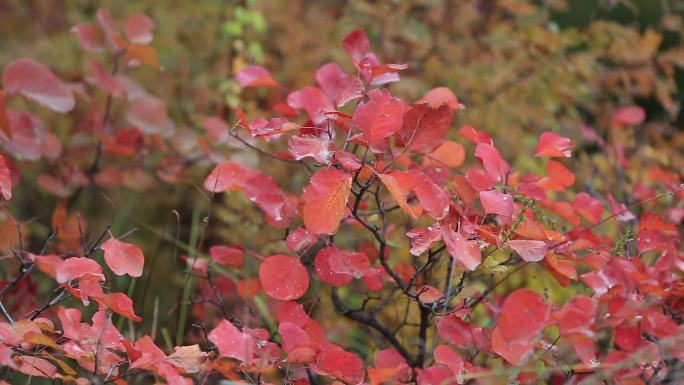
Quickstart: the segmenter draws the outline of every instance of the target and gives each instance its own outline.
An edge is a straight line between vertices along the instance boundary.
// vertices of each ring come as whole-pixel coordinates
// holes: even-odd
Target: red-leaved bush
[[[47,66],[32,59],[18,59],[4,66],[0,96],[0,191],[6,203],[23,190],[19,179],[35,177],[24,165],[44,158],[53,161],[68,158],[61,139],[31,110],[39,107],[81,118],[96,141],[92,163],[81,166],[66,161],[36,176],[36,183],[49,194],[65,199],[52,210],[52,225],[41,246],[30,250],[22,224],[3,204],[3,212],[16,225],[2,228],[17,234],[3,263],[8,277],[0,291],[0,363],[3,377],[17,381],[24,375],[80,384],[217,383],[222,377],[234,382],[318,384],[331,382],[370,385],[416,383],[420,385],[530,383],[574,384],[613,383],[627,384],[678,383],[684,372],[684,290],[680,200],[684,195],[679,174],[659,169],[620,202],[608,191],[580,190],[572,170],[573,140],[559,133],[543,132],[527,169],[515,169],[502,157],[491,135],[467,125],[452,131],[455,115],[464,107],[449,88],[435,88],[413,103],[394,96],[384,85],[398,81],[407,64],[381,63],[362,30],[353,31],[341,42],[351,58],[348,72],[336,63],[324,64],[313,76],[315,84],[288,93],[263,66],[246,66],[235,77],[242,88],[268,87],[272,115],[250,119],[250,111],[236,110],[236,121],[228,123],[219,115],[205,118],[206,136],[175,130],[171,115],[161,98],[151,95],[124,73],[140,66],[160,67],[152,45],[155,23],[141,13],[129,16],[121,33],[108,10],[99,10],[96,23],[81,23],[71,30],[85,51],[108,53],[109,65],[92,58],[87,84],[62,82]],[[214,164],[202,184],[208,196],[241,194],[263,211],[263,223],[286,234],[263,251],[237,245],[195,243],[188,249],[184,296],[179,303],[179,334],[174,347],[166,325],[142,319],[135,284],[125,292],[114,290],[117,277],[133,282],[155,268],[140,248],[106,226],[88,243],[87,216],[73,210],[74,201],[94,184],[103,188],[125,187],[141,190],[156,182],[172,184],[187,179],[186,168],[196,162]],[[287,167],[287,180],[229,158],[228,141]],[[610,130],[629,130],[645,121],[644,110],[637,106],[625,106],[615,112]],[[582,133],[605,149],[621,147],[585,126]],[[36,281],[53,290],[48,298],[37,298]],[[617,170],[627,169],[625,156],[615,158]],[[118,157],[131,160],[125,168],[109,161]],[[12,100],[26,99],[21,110],[10,106]],[[115,119],[114,109],[121,111],[123,123]],[[221,225],[206,218],[209,227]]]

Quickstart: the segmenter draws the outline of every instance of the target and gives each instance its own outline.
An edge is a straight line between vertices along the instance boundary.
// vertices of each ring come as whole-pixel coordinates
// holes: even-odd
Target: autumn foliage
[[[455,120],[467,107],[449,87],[435,87],[416,100],[403,100],[389,91],[409,65],[385,62],[375,53],[363,28],[348,33],[340,43],[349,56],[345,62],[322,64],[304,88],[290,90],[261,65],[245,65],[234,76],[245,96],[265,100],[259,108],[220,109],[202,120],[202,129],[192,131],[174,124],[176,113],[129,76],[134,71],[163,69],[153,45],[155,22],[139,12],[117,22],[105,8],[92,20],[74,26],[71,31],[83,50],[91,54],[84,81],[64,82],[45,63],[22,57],[4,65],[0,95],[0,185],[5,279],[0,290],[0,373],[7,383],[19,383],[29,377],[75,384],[218,383],[222,379],[248,383],[316,385],[325,383],[438,385],[474,383],[629,384],[677,383],[684,375],[684,255],[681,250],[684,188],[680,170],[649,166],[639,184],[597,190],[586,177],[574,174],[578,147],[595,146],[621,180],[638,159],[629,159],[622,139],[645,124],[645,110],[637,104],[624,104],[613,110],[608,126],[558,130],[541,129],[524,168],[509,162],[491,134]],[[76,202],[95,194],[98,204],[120,210],[116,190],[126,186],[142,195],[156,183],[168,190],[181,183],[194,183],[202,194],[187,239],[180,239],[180,213],[175,210],[167,218],[137,218],[133,211],[115,224],[79,211]],[[262,225],[258,250],[249,239],[227,245],[210,231],[223,225],[215,213],[233,199],[244,199],[261,214],[245,217],[245,225]],[[26,178],[59,201],[49,211],[48,222],[35,231],[33,207],[12,207],[13,198],[25,192]],[[149,284],[156,270],[183,261],[176,277],[162,277],[169,288],[179,281],[182,291],[168,310],[151,298]],[[137,230],[152,223],[160,226],[157,248],[132,241]],[[70,138],[59,136],[49,128],[51,119],[68,119],[75,128]],[[238,155],[248,153],[270,163],[246,162]],[[43,159],[51,167],[37,170],[31,164]],[[164,241],[174,246],[172,251],[160,247]]]

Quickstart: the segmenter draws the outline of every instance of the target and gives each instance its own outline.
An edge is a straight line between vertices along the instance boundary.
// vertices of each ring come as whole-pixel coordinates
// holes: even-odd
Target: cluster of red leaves
[[[268,154],[311,174],[300,194],[286,192],[269,174],[232,160],[220,161],[205,179],[204,187],[213,194],[239,191],[263,211],[267,225],[288,229],[287,254],[263,255],[248,253],[258,266],[257,278],[244,274],[245,250],[239,246],[212,245],[207,258],[187,258],[189,264],[205,277],[201,290],[215,293],[221,284],[234,284],[245,302],[264,292],[278,323],[272,330],[250,326],[236,319],[217,320],[202,343],[164,352],[149,335],[127,339],[111,322],[111,312],[137,322],[132,300],[125,293],[108,291],[102,265],[91,255],[102,249],[105,264],[115,276],[141,277],[144,267],[144,254],[138,247],[114,237],[76,255],[22,254],[20,279],[35,267],[59,285],[46,307],[16,321],[5,311],[6,322],[0,323],[0,364],[25,374],[88,383],[86,372],[123,385],[127,376],[145,372],[173,384],[192,384],[191,376],[221,375],[233,380],[254,374],[259,382],[274,381],[278,374],[303,385],[323,376],[347,383],[391,384],[412,382],[427,385],[476,381],[485,385],[506,378],[532,383],[542,377],[574,383],[599,371],[619,383],[662,378],[684,361],[681,320],[684,266],[678,224],[647,210],[637,219],[625,204],[595,192],[571,192],[576,177],[566,166],[574,148],[573,140],[548,131],[539,138],[536,155],[546,165],[542,175],[517,171],[505,162],[490,135],[465,125],[457,131],[466,144],[446,139],[457,111],[464,108],[450,90],[437,87],[412,104],[395,97],[383,85],[397,81],[406,64],[381,64],[362,30],[355,30],[342,40],[354,66],[354,75],[329,62],[315,73],[316,84],[281,95],[272,117],[249,120],[240,110],[238,126],[254,139],[250,144],[287,138],[287,154]],[[62,114],[75,108],[75,88],[59,80],[46,66],[31,59],[19,59],[5,66],[0,101],[0,134],[5,152],[17,160],[59,157],[61,143],[35,116],[5,107],[5,97],[19,95]],[[107,154],[134,153],[138,142],[170,136],[172,126],[163,102],[137,88],[127,77],[107,71],[93,59],[91,82],[110,97],[127,99],[126,119],[135,129],[113,132],[105,123],[99,130]],[[579,295],[561,306],[535,290],[522,287],[496,297],[491,290],[466,294],[451,278],[459,271],[464,283],[496,253],[508,253],[516,271],[535,264],[562,285],[585,285],[593,295]],[[151,47],[153,22],[139,13],[125,21],[123,38],[108,12],[100,10],[95,24],[78,24],[72,31],[86,51],[109,50],[117,59],[125,54],[128,64],[160,66]],[[323,325],[300,303],[313,281],[330,287],[332,301],[340,313],[379,333],[388,348],[377,351],[373,362],[330,340]],[[396,338],[388,326],[366,310],[348,308],[338,289],[345,288],[351,295],[398,292],[420,311],[421,324],[409,346]],[[62,205],[56,208],[52,221],[62,246],[78,244],[82,223]],[[242,87],[272,87],[282,90],[266,69],[248,65],[235,76]],[[638,222],[636,244],[628,245],[595,230],[608,220],[625,227]],[[90,176],[76,170],[58,182],[44,176],[41,184],[57,194],[90,183]],[[632,106],[615,111],[613,129],[627,129],[644,121],[643,110]],[[684,198],[678,175],[659,173],[665,193],[640,194],[654,200],[661,196]],[[245,141],[218,116],[205,120],[208,136],[219,144],[226,134]],[[90,323],[82,321],[79,309],[55,306],[67,295],[98,307]],[[6,200],[11,199],[14,173],[6,158],[0,156],[0,191]],[[373,247],[348,250],[332,236],[341,233],[373,238]],[[428,275],[441,259],[449,267],[446,289],[440,290]],[[408,243],[416,265],[394,257]],[[481,303],[490,324],[477,323],[474,312]],[[42,313],[54,307],[60,327]],[[430,327],[436,330],[433,349],[425,336]],[[557,217],[564,227],[546,225],[547,216]],[[507,370],[494,370],[492,363],[502,357]],[[215,150],[205,143],[207,157],[216,161]],[[608,333],[612,338],[599,344],[596,337]],[[468,148],[472,148],[474,162],[466,164]],[[539,362],[554,369],[536,372]],[[81,369],[75,371],[65,360],[75,361]],[[398,222],[408,223],[408,231],[401,231]],[[568,354],[561,346],[570,346],[575,354]],[[559,361],[572,370],[565,374]]]

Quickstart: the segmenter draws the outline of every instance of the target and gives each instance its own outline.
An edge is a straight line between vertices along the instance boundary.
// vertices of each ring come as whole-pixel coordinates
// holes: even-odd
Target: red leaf
[[[562,192],[568,187],[572,186],[576,179],[575,175],[562,164],[559,162],[553,160],[549,160],[547,164],[547,176],[541,179],[536,185],[543,189]]]
[[[332,118],[328,115],[332,112],[335,112],[335,108],[331,102],[321,89],[309,86],[289,94],[287,100],[289,105],[295,109],[304,109],[307,113],[312,122],[316,125],[322,125]]]
[[[75,107],[75,100],[70,88],[61,81],[43,64],[32,59],[22,58],[14,61],[10,63],[5,67],[3,75],[3,84],[4,88],[7,93],[19,93],[28,98],[57,112],[65,113],[71,110]]]
[[[104,67],[100,62],[95,59],[93,59],[89,62],[94,74],[93,81],[96,86],[115,97],[120,98],[125,95],[126,91],[122,83],[108,71]]]
[[[243,189],[249,179],[261,175],[258,171],[254,170],[232,161],[227,161],[216,166],[206,178],[204,184],[205,189],[215,193],[227,191],[234,191]]]
[[[475,144],[486,144],[493,145],[493,141],[491,137],[487,133],[482,131],[478,131],[472,127],[466,125],[459,128],[458,133],[462,136],[467,139],[471,142]]]
[[[275,87],[279,85],[271,76],[268,70],[263,67],[254,65],[250,65],[243,68],[237,73],[235,77],[239,85],[244,88],[264,86],[269,87]]]
[[[142,318],[134,314],[133,302],[127,295],[123,293],[118,292],[116,293],[106,294],[100,297],[94,297],[99,301],[106,305],[110,310],[124,317],[132,320],[138,322],[142,320]]]
[[[449,207],[451,200],[449,196],[444,189],[435,183],[424,173],[416,169],[413,169],[408,172],[414,179],[413,191],[418,199],[422,207],[429,216],[436,220],[442,220],[448,213]]]
[[[333,246],[329,246],[320,250],[316,255],[314,265],[317,274],[321,280],[335,287],[341,287],[350,283],[354,277],[346,272],[337,272],[332,269],[330,261],[332,257],[340,253],[344,253],[346,252]]]
[[[358,383],[363,381],[364,377],[363,361],[359,357],[352,353],[345,351],[337,347],[322,351],[316,364],[317,369],[323,372],[349,383]]]
[[[365,139],[373,152],[382,152],[386,142],[386,139],[394,134],[402,128],[404,111],[405,107],[402,101],[392,96],[388,91],[375,89],[368,92],[368,100],[357,107],[352,118],[354,125],[360,129]]]
[[[571,151],[574,145],[569,138],[562,137],[552,132],[545,132],[540,136],[535,156],[540,157],[571,157]]]
[[[410,229],[406,234],[410,240],[411,246],[410,253],[415,256],[419,256],[430,248],[433,244],[441,239],[441,232],[439,227],[430,227],[432,226],[426,228],[418,227]]]
[[[303,209],[302,216],[307,230],[314,234],[326,234],[331,235],[337,232],[341,220],[344,216],[348,198],[351,190],[351,185],[352,179],[350,175],[336,169],[325,169],[315,173],[312,177],[309,185],[305,187],[302,195],[303,205]]]
[[[481,261],[481,252],[477,241],[468,241],[465,236],[445,225],[441,227],[441,232],[442,238],[451,257],[462,264],[467,269],[471,271],[475,270],[479,265]]]
[[[542,260],[546,255],[548,251],[548,246],[544,241],[534,240],[512,240],[508,242],[509,246],[519,254],[521,258],[527,262],[537,262]]]
[[[345,151],[335,151],[334,154],[337,161],[345,170],[350,171],[356,171],[362,167],[361,163],[355,155]]]
[[[405,146],[410,151],[421,153],[429,153],[433,151],[444,142],[444,138],[453,120],[453,114],[450,108],[446,104],[434,109],[424,104],[419,104],[406,112],[403,118],[403,126],[396,136],[398,144]]]
[[[251,336],[238,330],[233,324],[226,320],[222,320],[208,335],[208,340],[218,348],[220,357],[228,357],[237,359],[248,365],[252,361],[254,354],[254,348],[255,342]]]
[[[322,66],[316,71],[315,78],[317,83],[328,98],[339,108],[351,101],[362,97],[364,89],[362,81],[357,77],[346,73],[335,63],[329,63]]]
[[[129,363],[131,368],[141,368],[149,370],[154,370],[160,361],[161,362],[167,355],[156,345],[150,336],[143,336],[136,341],[134,347],[138,354],[138,358]]]
[[[504,193],[498,190],[490,190],[488,191],[480,191],[479,196],[485,213],[490,214],[501,215],[507,217],[512,217],[514,210],[514,200],[512,195]]]
[[[510,168],[507,162],[502,159],[498,151],[494,146],[489,144],[479,143],[476,148],[475,155],[480,161],[488,175],[495,181],[504,181],[506,178]]]
[[[602,204],[598,199],[594,198],[586,192],[579,192],[575,197],[572,204],[572,208],[574,209],[581,215],[588,220],[593,224],[598,223],[601,219],[604,208]]]
[[[5,200],[9,201],[12,197],[12,186],[11,173],[4,156],[0,155],[0,192]]]
[[[303,306],[296,302],[292,301],[288,301],[280,304],[276,311],[276,317],[279,323],[290,322],[300,327],[304,327],[311,319],[305,311]]]
[[[73,257],[65,260],[58,266],[56,273],[56,281],[61,284],[68,282],[75,279],[87,279],[100,281],[104,281],[105,277],[99,264],[94,260],[83,257]]]
[[[100,247],[104,252],[104,259],[110,269],[117,275],[121,276],[127,274],[132,277],[141,277],[144,265],[144,256],[142,251],[138,246],[120,241],[113,237],[103,243]]]
[[[526,342],[530,341],[543,329],[547,326],[549,315],[550,317],[550,306],[540,295],[529,289],[517,289],[508,295],[502,306],[499,318],[497,322],[497,327],[500,331],[502,339],[510,343],[525,341]]]
[[[433,354],[435,362],[445,365],[450,369],[457,378],[457,382],[460,384],[463,383],[463,379],[459,377],[463,374],[465,361],[459,355],[446,345],[440,345],[435,348]]]
[[[331,161],[333,153],[330,149],[332,142],[330,139],[317,137],[310,135],[304,135],[300,136],[292,136],[288,141],[288,149],[295,159],[298,160],[308,157],[312,157],[318,162],[324,165],[329,165]]]
[[[366,254],[359,252],[349,252],[337,248],[335,253],[330,254],[328,262],[332,273],[339,274],[347,274],[355,278],[362,278],[366,273],[370,267],[370,262]]]
[[[503,339],[500,328],[496,327],[493,331],[491,336],[492,350],[504,358],[505,360],[514,365],[520,365],[524,363],[529,355],[533,350],[533,340],[523,340],[510,342]]]
[[[145,95],[134,100],[128,108],[126,112],[126,119],[129,123],[147,134],[168,134],[173,125],[169,119],[166,106],[159,98],[149,95]]]
[[[155,23],[145,15],[141,13],[136,13],[129,16],[126,20],[124,27],[124,33],[129,41],[136,44],[147,44],[153,41],[152,31],[155,27]]]
[[[446,105],[450,108],[454,110],[460,110],[466,108],[462,104],[458,102],[457,98],[451,90],[445,87],[437,87],[427,92],[421,99],[416,102],[416,104],[425,104],[434,109],[438,108],[442,105]]]
[[[220,245],[210,247],[209,251],[211,258],[214,262],[225,266],[237,268],[242,268],[244,261],[244,251],[241,247],[237,246],[233,247]]]
[[[353,31],[346,36],[343,40],[343,45],[345,49],[352,58],[353,62],[357,67],[361,61],[366,55],[370,49],[370,43],[363,29],[360,28]]]
[[[645,110],[641,106],[635,105],[630,105],[626,106],[621,106],[616,109],[613,113],[612,118],[612,127],[619,127],[642,124],[645,120],[646,114]]]
[[[597,299],[581,295],[576,297],[569,302],[560,310],[553,313],[553,317],[557,320],[561,335],[566,336],[581,336],[590,338],[594,337],[595,318],[598,310],[598,301]]]
[[[81,46],[85,50],[89,52],[101,52],[104,47],[104,37],[102,31],[99,26],[93,23],[79,23],[71,28],[70,32],[75,35]]]
[[[678,325],[671,317],[664,315],[660,309],[656,307],[652,307],[643,312],[643,316],[642,327],[645,332],[660,339],[678,335]]]
[[[309,285],[309,276],[307,270],[301,263],[299,258],[285,255],[273,255],[265,259],[260,266],[259,271],[259,280],[266,294],[275,299],[284,301],[298,299],[306,293]]]
[[[288,249],[295,252],[299,252],[303,251],[307,249],[318,241],[318,237],[312,234],[307,230],[303,227],[299,227],[293,231],[287,236],[286,243]]]
[[[21,364],[18,371],[29,376],[33,376],[49,378],[54,379],[58,372],[56,367],[46,360],[41,358],[32,356],[24,355],[20,355]]]

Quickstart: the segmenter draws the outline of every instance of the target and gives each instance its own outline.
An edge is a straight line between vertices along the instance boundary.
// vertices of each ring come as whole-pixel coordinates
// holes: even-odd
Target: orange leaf
[[[311,232],[315,234],[327,234],[331,235],[337,232],[340,222],[344,215],[347,202],[351,189],[351,185],[352,179],[350,175],[336,169],[327,169],[316,172],[311,179],[310,185],[304,188],[303,197],[303,212],[302,214],[305,226]]]

